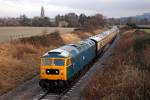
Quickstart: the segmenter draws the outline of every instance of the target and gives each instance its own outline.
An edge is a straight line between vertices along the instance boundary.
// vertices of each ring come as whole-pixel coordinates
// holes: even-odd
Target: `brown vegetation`
[[[116,46],[113,54],[106,63],[102,70],[99,71],[94,78],[91,79],[90,82],[83,92],[83,98],[87,100],[149,100],[150,98],[150,35],[142,31],[135,31],[134,33],[129,32],[123,35],[120,40],[117,46]]]
[[[40,36],[35,36],[28,38],[24,38],[6,43],[0,43],[0,85],[0,95],[1,95],[6,92],[24,82],[25,81],[30,79],[37,75],[39,71],[40,59],[41,56],[47,51],[53,48],[55,48],[65,44],[81,40],[81,39],[86,38],[95,34],[87,32],[72,33],[60,34],[57,32],[55,32],[51,34],[47,34]],[[101,31],[99,30],[97,33],[98,33]]]

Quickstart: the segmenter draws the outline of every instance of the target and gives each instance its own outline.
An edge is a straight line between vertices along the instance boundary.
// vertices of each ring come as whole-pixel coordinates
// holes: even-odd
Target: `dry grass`
[[[150,51],[150,36],[144,32],[142,31],[137,31],[134,33],[130,32],[124,35],[121,39],[119,43],[116,47],[114,53],[114,54],[107,62],[105,67],[97,73],[95,77],[90,80],[90,82],[83,92],[82,95],[84,99],[89,100],[149,100],[150,98]]]
[[[89,36],[95,35],[93,33],[89,33],[85,32],[60,34],[57,31],[51,34],[45,34],[41,36],[36,36],[28,38],[23,38],[19,40],[9,42],[0,44],[0,81],[0,95],[1,95],[6,92],[9,91],[14,88],[20,84],[21,84],[27,80],[31,79],[32,78],[36,75],[37,75],[39,71],[40,57],[47,51],[53,48],[55,48],[65,44],[81,40],[81,39],[86,38]],[[96,32],[99,33],[100,31],[100,30]]]
[[[99,30],[94,33],[86,32],[82,33],[84,32],[76,32],[62,35],[61,36],[65,44],[66,44],[78,41],[85,39],[88,37],[89,37],[96,34],[100,32],[100,30]]]
[[[13,45],[10,43],[6,43],[4,44],[0,44],[0,77],[0,94],[4,93],[5,92],[19,84],[20,84],[25,81],[31,78],[37,74],[38,72],[38,68],[39,64],[38,63],[40,59],[39,58],[40,55],[38,54],[41,54],[40,50],[36,49],[36,48],[29,44],[23,44],[17,43],[14,45]]]

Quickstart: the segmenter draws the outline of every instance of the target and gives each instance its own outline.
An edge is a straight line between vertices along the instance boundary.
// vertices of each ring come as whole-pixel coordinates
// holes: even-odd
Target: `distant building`
[[[53,23],[55,23],[56,19],[55,21],[55,18],[50,18],[50,22]]]
[[[68,25],[69,23],[65,21],[59,21],[59,27],[68,27]]]
[[[56,18],[51,18],[49,19],[51,26],[56,27],[57,25],[55,19]]]
[[[44,18],[45,16],[44,7],[42,5],[41,10],[41,18]]]

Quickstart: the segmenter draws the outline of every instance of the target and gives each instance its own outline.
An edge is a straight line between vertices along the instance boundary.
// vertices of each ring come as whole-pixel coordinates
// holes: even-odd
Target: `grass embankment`
[[[72,33],[60,34],[58,32],[54,32],[54,33],[41,36],[36,36],[28,38],[23,38],[19,40],[9,42],[5,43],[0,43],[0,95],[1,95],[6,92],[12,90],[10,89],[14,88],[20,84],[21,84],[27,80],[31,79],[32,78],[36,75],[38,74],[39,70],[40,61],[40,57],[47,51],[53,48],[59,47],[59,46],[73,42],[78,41],[82,39],[86,38],[100,32],[100,30],[99,29],[96,33],[82,32],[76,32]]]
[[[112,55],[105,64],[107,64],[103,67],[104,68],[97,73],[96,72],[95,77],[93,77],[90,81],[90,82],[83,92],[82,95],[85,100],[149,100],[150,98],[150,34],[146,33],[143,31],[136,31],[133,33],[134,32],[129,32],[123,35],[115,48],[114,52]]]

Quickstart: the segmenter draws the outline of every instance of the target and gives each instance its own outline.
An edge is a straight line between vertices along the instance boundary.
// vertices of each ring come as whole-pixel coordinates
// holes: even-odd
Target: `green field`
[[[51,33],[55,31],[59,31],[59,33],[66,33],[70,32],[74,30],[74,28],[67,28],[51,27],[0,27],[0,42],[9,41],[9,40],[23,37],[28,37],[38,35],[48,34]]]
[[[150,33],[150,29],[141,29],[144,31],[148,33]]]

